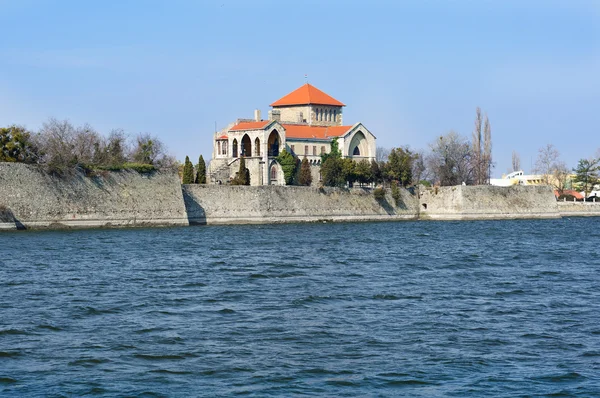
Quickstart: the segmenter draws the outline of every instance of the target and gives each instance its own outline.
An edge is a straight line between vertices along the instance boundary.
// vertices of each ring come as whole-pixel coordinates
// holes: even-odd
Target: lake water
[[[91,230],[56,232],[0,233],[0,396],[233,396],[409,396],[413,397],[600,396],[600,217],[556,220],[461,222],[415,222],[202,227],[167,229]]]

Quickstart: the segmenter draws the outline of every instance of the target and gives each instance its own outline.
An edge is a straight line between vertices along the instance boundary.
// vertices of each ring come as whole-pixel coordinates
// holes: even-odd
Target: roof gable
[[[272,107],[296,105],[305,105],[312,104],[338,106],[344,106],[346,105],[339,101],[313,86],[307,83],[271,104]]]
[[[245,122],[241,122],[229,129],[229,131],[255,130],[258,130],[263,129],[273,121],[268,120],[266,121],[259,121]]]

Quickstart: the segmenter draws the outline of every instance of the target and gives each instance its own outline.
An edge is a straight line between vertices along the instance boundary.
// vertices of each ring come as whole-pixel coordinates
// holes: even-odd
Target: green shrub
[[[380,201],[385,200],[385,196],[386,194],[385,189],[381,188],[383,187],[378,187],[373,190],[373,192],[374,196],[377,201]]]

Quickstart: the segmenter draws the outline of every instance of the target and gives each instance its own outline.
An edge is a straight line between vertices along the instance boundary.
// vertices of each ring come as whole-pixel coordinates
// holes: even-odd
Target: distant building
[[[301,159],[305,157],[310,161],[314,184],[318,183],[321,154],[330,152],[332,140],[337,137],[342,156],[358,160],[365,159],[369,161],[375,159],[376,147],[376,138],[361,122],[350,125],[343,125],[343,110],[344,104],[308,83],[272,103],[266,120],[261,119],[261,111],[255,110],[254,119],[239,119],[214,134],[212,159],[208,169],[209,183],[228,183],[239,169],[239,159],[243,156],[250,173],[251,185],[284,185],[283,173],[276,158],[284,148]]]
[[[502,178],[490,179],[490,185],[501,186],[524,185],[552,185],[556,182],[556,178],[551,175],[541,175],[537,174],[527,175],[521,170],[519,170],[502,176]],[[570,182],[570,176],[569,178],[569,184]]]

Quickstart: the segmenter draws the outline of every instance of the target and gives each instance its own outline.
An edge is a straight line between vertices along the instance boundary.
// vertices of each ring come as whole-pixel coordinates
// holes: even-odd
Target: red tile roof
[[[302,125],[286,124],[282,124],[286,131],[286,139],[327,139],[331,137],[338,137],[343,135],[350,130],[354,126],[333,126],[327,127]]]
[[[267,120],[268,121],[261,121],[255,122],[257,121],[249,122],[241,122],[236,125],[229,130],[230,131],[251,130],[262,129],[266,127],[271,121]]]
[[[574,190],[563,190],[563,195],[570,195],[574,197],[579,200],[583,200],[584,197],[583,196],[581,193]],[[559,191],[557,190],[554,191],[556,197],[559,197],[560,195]]]
[[[306,84],[271,104],[272,107],[294,105],[302,105],[313,104],[339,106],[346,106],[344,104],[318,89],[307,83]]]
[[[227,135],[223,135],[217,138],[219,140],[227,140],[228,138],[228,136]]]

